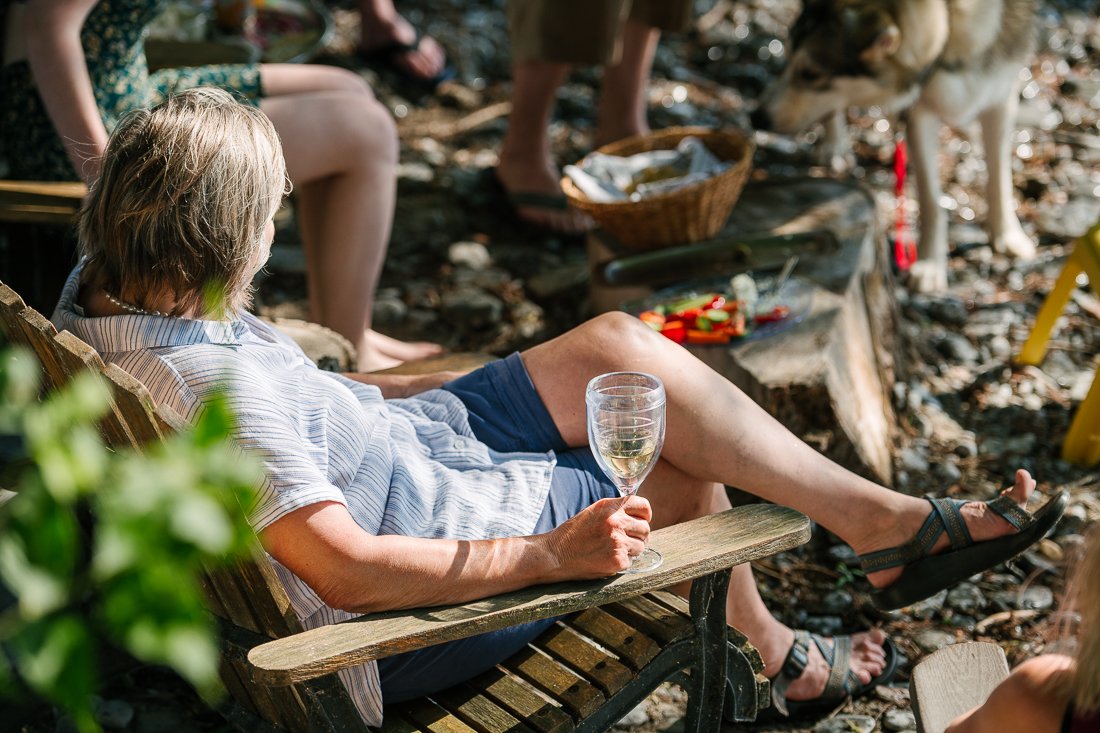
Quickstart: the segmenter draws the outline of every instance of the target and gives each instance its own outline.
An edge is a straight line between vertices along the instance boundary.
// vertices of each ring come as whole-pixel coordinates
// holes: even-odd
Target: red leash
[[[894,251],[895,263],[900,272],[907,271],[917,260],[917,247],[908,229],[906,213],[906,207],[905,184],[907,172],[907,150],[904,138],[899,137],[896,142],[894,158],[895,190],[896,207],[895,212],[895,234]]]

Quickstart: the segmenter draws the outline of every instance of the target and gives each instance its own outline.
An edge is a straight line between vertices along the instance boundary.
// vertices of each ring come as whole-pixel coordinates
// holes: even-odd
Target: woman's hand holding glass
[[[599,465],[625,498],[633,496],[656,463],[662,447],[665,433],[665,393],[661,381],[655,376],[639,372],[615,372],[596,377],[590,381],[586,390],[587,425],[590,446]],[[660,565],[663,558],[655,549],[647,548],[635,558],[631,567],[623,572],[641,572],[654,569]]]

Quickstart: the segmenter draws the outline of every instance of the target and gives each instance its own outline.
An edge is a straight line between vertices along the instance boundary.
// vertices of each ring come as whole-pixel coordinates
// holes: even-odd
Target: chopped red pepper
[[[789,315],[789,307],[777,304],[771,311],[756,315],[754,320],[758,323],[768,323],[782,320]]]
[[[668,320],[660,329],[661,334],[673,341],[677,343],[683,343],[686,337],[686,329],[682,321],[678,320]]]

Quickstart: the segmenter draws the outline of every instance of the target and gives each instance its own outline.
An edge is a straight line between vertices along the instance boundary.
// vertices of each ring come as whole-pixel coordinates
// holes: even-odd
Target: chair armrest
[[[984,703],[994,689],[1010,673],[1004,651],[998,645],[987,642],[972,642],[947,646],[926,657],[914,667],[909,685],[912,704],[920,733],[941,733],[958,716]]]
[[[553,617],[625,599],[702,576],[795,547],[810,538],[810,521],[799,512],[780,506],[759,504],[745,506],[652,532],[649,543],[665,556],[660,568],[646,573],[617,575],[603,580],[570,582],[535,586],[465,604],[373,614],[338,624],[317,628],[256,646],[247,653],[255,682],[273,687],[293,684],[381,658],[531,621]]]

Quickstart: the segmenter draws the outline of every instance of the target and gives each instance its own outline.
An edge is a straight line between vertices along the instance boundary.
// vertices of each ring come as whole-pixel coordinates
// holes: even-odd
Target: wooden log
[[[713,277],[729,275],[761,266],[774,266],[792,252],[801,254],[794,276],[808,291],[802,319],[768,337],[736,340],[725,346],[687,346],[692,353],[741,388],[783,424],[837,462],[880,483],[892,485],[891,448],[896,422],[891,399],[897,365],[895,340],[896,306],[893,296],[893,280],[875,220],[874,202],[862,188],[841,182],[821,179],[792,179],[749,183],[733,211],[728,225],[706,248],[722,263],[708,269],[703,261],[700,272]],[[588,254],[591,271],[591,297],[595,310],[610,310],[654,292],[645,285],[610,286],[603,274],[610,264],[637,255],[597,231],[588,237]],[[812,232],[830,235],[834,246],[825,246],[819,237],[802,237],[803,242],[778,240],[744,247],[744,241],[758,241],[764,236],[792,238]],[[744,249],[743,263],[733,256]]]
[[[993,690],[1010,673],[1004,652],[998,645],[987,642],[972,642],[947,646],[926,657],[914,667],[910,681],[911,700],[920,733],[942,733],[951,722],[961,714],[985,702]]]

